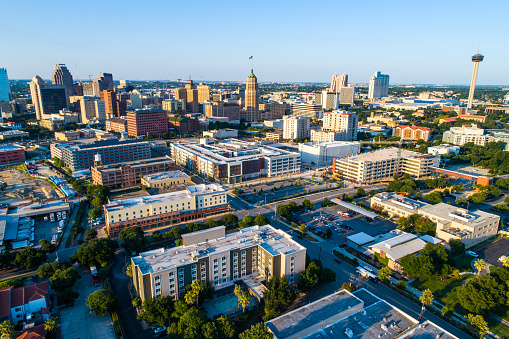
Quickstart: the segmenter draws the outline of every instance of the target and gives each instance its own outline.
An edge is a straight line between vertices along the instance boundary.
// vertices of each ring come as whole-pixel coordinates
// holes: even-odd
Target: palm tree
[[[185,294],[184,299],[187,304],[190,305],[194,304],[198,300],[198,296],[195,292],[194,290],[190,290]]]
[[[250,297],[249,293],[244,290],[244,288],[239,285],[236,285],[234,290],[234,294],[238,297],[238,303],[243,309],[243,313],[245,313],[245,310],[249,304],[250,298]]]
[[[11,339],[14,332],[15,331],[14,326],[10,320],[5,320],[4,322],[0,324],[0,331],[1,339]]]
[[[420,313],[419,318],[419,322],[420,322],[426,306],[429,306],[433,301],[433,296],[432,292],[428,289],[427,288],[424,292],[423,290],[423,294],[419,299],[422,304],[421,312]]]
[[[56,330],[58,325],[57,320],[55,317],[51,317],[47,319],[44,324],[45,324],[45,330],[49,332],[52,332]]]
[[[479,276],[482,270],[486,268],[486,262],[482,259],[478,259],[474,262],[474,266],[477,271],[477,276]]]
[[[502,262],[503,266],[505,267],[509,267],[509,257],[506,257]]]

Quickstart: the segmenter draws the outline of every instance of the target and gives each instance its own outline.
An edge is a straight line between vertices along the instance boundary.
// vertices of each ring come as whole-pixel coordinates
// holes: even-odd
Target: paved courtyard
[[[102,316],[98,316],[93,313],[85,303],[89,295],[102,287],[95,287],[90,272],[87,267],[79,267],[78,270],[82,278],[77,282],[73,289],[80,293],[79,297],[75,302],[74,306],[62,309],[60,312],[61,320],[61,337],[64,339],[70,339],[115,338],[111,316],[108,314]]]

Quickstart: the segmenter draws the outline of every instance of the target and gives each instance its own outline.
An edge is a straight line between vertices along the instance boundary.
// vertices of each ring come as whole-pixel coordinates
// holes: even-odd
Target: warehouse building
[[[303,143],[299,144],[299,150],[302,162],[314,165],[320,167],[331,166],[335,158],[342,158],[360,154],[361,144],[358,142],[328,141],[323,142],[319,142]]]

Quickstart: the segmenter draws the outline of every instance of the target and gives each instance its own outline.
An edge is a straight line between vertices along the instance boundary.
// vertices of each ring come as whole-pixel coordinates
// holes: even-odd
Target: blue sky
[[[88,79],[89,73],[96,77],[99,72],[112,72],[115,80],[174,79],[191,77],[196,80],[243,81],[250,72],[251,62],[247,59],[253,54],[255,73],[260,81],[328,82],[334,72],[349,74],[350,82],[367,83],[371,75],[378,70],[391,76],[391,83],[469,84],[473,66],[469,58],[477,52],[479,42],[485,59],[479,70],[478,85],[509,85],[509,43],[507,15],[509,11],[509,0],[473,1],[444,0],[440,1],[373,1],[369,0],[329,1],[130,1],[12,1],[2,0],[0,27],[2,46],[0,50],[0,67],[7,67],[10,78],[30,78],[37,74],[48,79],[56,63],[66,63],[75,78]]]

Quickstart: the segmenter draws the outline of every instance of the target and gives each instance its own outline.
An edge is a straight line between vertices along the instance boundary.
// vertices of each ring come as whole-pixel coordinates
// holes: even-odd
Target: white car
[[[473,256],[471,257],[477,258],[479,255],[476,253],[472,251],[466,251],[465,253],[468,255]]]

